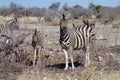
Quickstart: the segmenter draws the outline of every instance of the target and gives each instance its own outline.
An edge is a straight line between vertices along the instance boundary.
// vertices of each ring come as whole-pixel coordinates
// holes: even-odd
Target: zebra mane
[[[89,22],[86,18],[84,21],[83,19],[83,23],[87,25],[89,25]]]
[[[85,25],[91,26],[95,26],[95,20],[84,19],[83,22]]]

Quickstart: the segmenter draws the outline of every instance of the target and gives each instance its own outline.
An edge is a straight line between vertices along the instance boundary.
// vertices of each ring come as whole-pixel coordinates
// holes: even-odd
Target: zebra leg
[[[72,52],[72,48],[71,47],[69,51],[71,63],[72,65],[72,69],[76,68],[74,66],[73,56]]]
[[[89,66],[90,62],[90,51],[89,53],[90,46],[88,44],[87,49],[87,53],[86,51],[87,57],[87,66]]]
[[[73,56],[74,55],[70,54],[70,58],[72,66],[72,69],[74,69],[74,67]]]
[[[85,63],[84,61],[85,65],[83,66],[87,67],[88,66],[87,62],[88,64],[88,56],[87,47],[85,47],[84,46],[83,51],[85,55]]]
[[[64,49],[63,48],[64,55],[65,53],[66,64],[64,70],[67,70],[68,68],[68,55],[66,50]]]
[[[34,52],[34,54],[33,65],[34,68],[35,64],[37,56],[37,51],[35,47]]]
[[[83,50],[85,55],[85,67],[87,67],[87,57],[88,59],[87,55],[86,46]]]
[[[90,57],[89,48],[91,47],[87,46],[86,47],[85,51],[84,49],[85,55],[85,67],[88,67],[90,63]]]

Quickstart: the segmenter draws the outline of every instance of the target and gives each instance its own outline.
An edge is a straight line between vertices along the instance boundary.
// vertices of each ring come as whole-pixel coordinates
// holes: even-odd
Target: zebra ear
[[[62,15],[63,20],[65,20],[65,14]]]

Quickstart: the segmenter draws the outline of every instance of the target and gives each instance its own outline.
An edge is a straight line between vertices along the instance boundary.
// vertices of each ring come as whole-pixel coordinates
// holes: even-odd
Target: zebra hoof
[[[69,69],[67,68],[67,67],[63,69],[65,70]]]
[[[73,70],[76,68],[72,67]]]

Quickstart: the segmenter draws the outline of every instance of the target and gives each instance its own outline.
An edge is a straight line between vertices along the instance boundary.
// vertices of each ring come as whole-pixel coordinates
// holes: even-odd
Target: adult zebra
[[[5,25],[6,28],[12,30],[17,29],[15,30],[19,30],[19,23],[17,18],[13,18],[15,19],[8,20]]]
[[[62,47],[63,51],[65,55],[66,63],[64,70],[65,68],[65,70],[68,69],[68,57],[69,55],[72,65],[72,69],[74,69],[74,65],[73,60],[72,50],[78,50],[83,49],[83,50],[85,54],[85,59],[86,59],[85,63],[85,67],[87,67],[90,63],[90,53],[88,52],[90,47],[89,48],[89,44],[92,40],[93,38],[94,40],[94,34],[93,25],[95,28],[95,24],[91,23],[93,24],[89,24],[89,23],[88,21],[84,21],[84,24],[82,25],[76,26],[73,28],[72,29],[68,28],[68,22],[65,18],[65,16],[63,13],[63,19],[61,19],[60,24],[60,35],[59,42]]]

